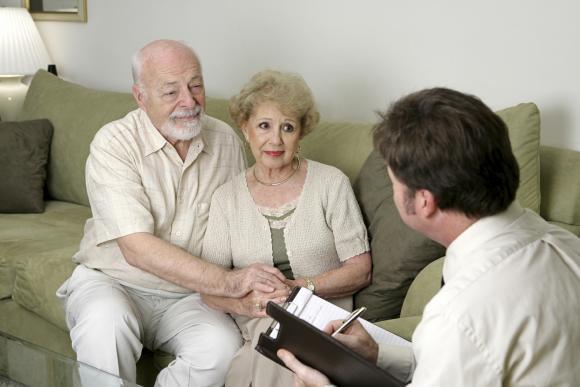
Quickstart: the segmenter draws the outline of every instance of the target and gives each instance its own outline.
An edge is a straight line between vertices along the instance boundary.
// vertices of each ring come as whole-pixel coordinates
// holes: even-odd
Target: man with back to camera
[[[239,333],[231,318],[206,306],[197,292],[201,291],[215,295],[241,297],[254,289],[269,292],[275,297],[288,292],[278,269],[264,265],[255,265],[238,271],[228,271],[199,259],[207,221],[210,199],[215,189],[245,168],[243,153],[236,135],[228,125],[204,114],[205,94],[200,62],[191,48],[177,41],[159,40],[147,44],[133,58],[133,94],[140,108],[100,129],[92,143],[86,167],[86,181],[93,217],[87,221],[79,252],[72,259],[79,264],[71,276],[59,289],[58,295],[65,300],[66,318],[73,346],[78,360],[133,382],[136,378],[136,364],[143,346],[153,350],[159,349],[174,355],[176,359],[158,374],[156,385],[179,386],[222,386],[232,357],[241,344]]]
[[[375,145],[385,160],[388,173],[393,184],[394,200],[401,217],[407,225],[448,248],[443,269],[444,286],[426,306],[420,323],[414,333],[412,352],[375,343],[358,322],[337,338],[372,362],[390,371],[405,383],[416,386],[576,386],[580,378],[577,356],[580,350],[580,239],[571,233],[548,223],[532,211],[521,208],[515,198],[519,182],[519,168],[512,151],[506,126],[502,120],[477,98],[444,88],[435,88],[414,93],[397,101],[382,118],[374,132]],[[296,374],[296,382],[309,386],[329,385],[331,381],[319,372],[302,364],[288,351],[280,350],[279,355]],[[335,320],[326,329],[333,332],[341,322]]]

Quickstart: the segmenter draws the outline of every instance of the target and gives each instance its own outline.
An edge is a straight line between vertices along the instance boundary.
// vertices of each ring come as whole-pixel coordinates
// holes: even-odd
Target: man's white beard
[[[190,140],[199,135],[202,129],[202,120],[204,112],[202,111],[201,106],[197,105],[194,109],[182,110],[172,113],[167,121],[162,126],[160,130],[163,135],[172,140],[178,140],[185,141]],[[189,116],[192,115],[198,115],[193,121],[182,121],[177,125],[176,119],[183,117]]]

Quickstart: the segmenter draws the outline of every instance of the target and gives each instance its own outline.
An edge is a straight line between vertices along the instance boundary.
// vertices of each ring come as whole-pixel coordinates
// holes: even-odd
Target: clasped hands
[[[266,317],[266,304],[270,301],[280,304],[284,303],[291,291],[291,284],[277,268],[264,264],[256,263],[242,269],[238,269],[231,272],[233,279],[233,287],[231,291],[232,296],[240,298],[242,310],[238,311],[238,313],[254,317]]]

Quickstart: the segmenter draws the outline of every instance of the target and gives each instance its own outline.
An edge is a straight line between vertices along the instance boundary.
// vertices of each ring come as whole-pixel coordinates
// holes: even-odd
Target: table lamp
[[[22,81],[24,76],[31,75],[41,68],[46,69],[51,60],[49,55],[31,16],[26,8],[0,7],[0,117],[1,121],[14,120],[22,105],[28,87]]]

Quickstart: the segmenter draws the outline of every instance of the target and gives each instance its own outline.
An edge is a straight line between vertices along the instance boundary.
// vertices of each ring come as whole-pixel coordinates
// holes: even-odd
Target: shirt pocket
[[[201,253],[203,241],[207,227],[209,214],[209,208],[210,206],[208,202],[201,202],[194,205],[192,238],[190,246],[190,252],[194,255],[199,257]]]

